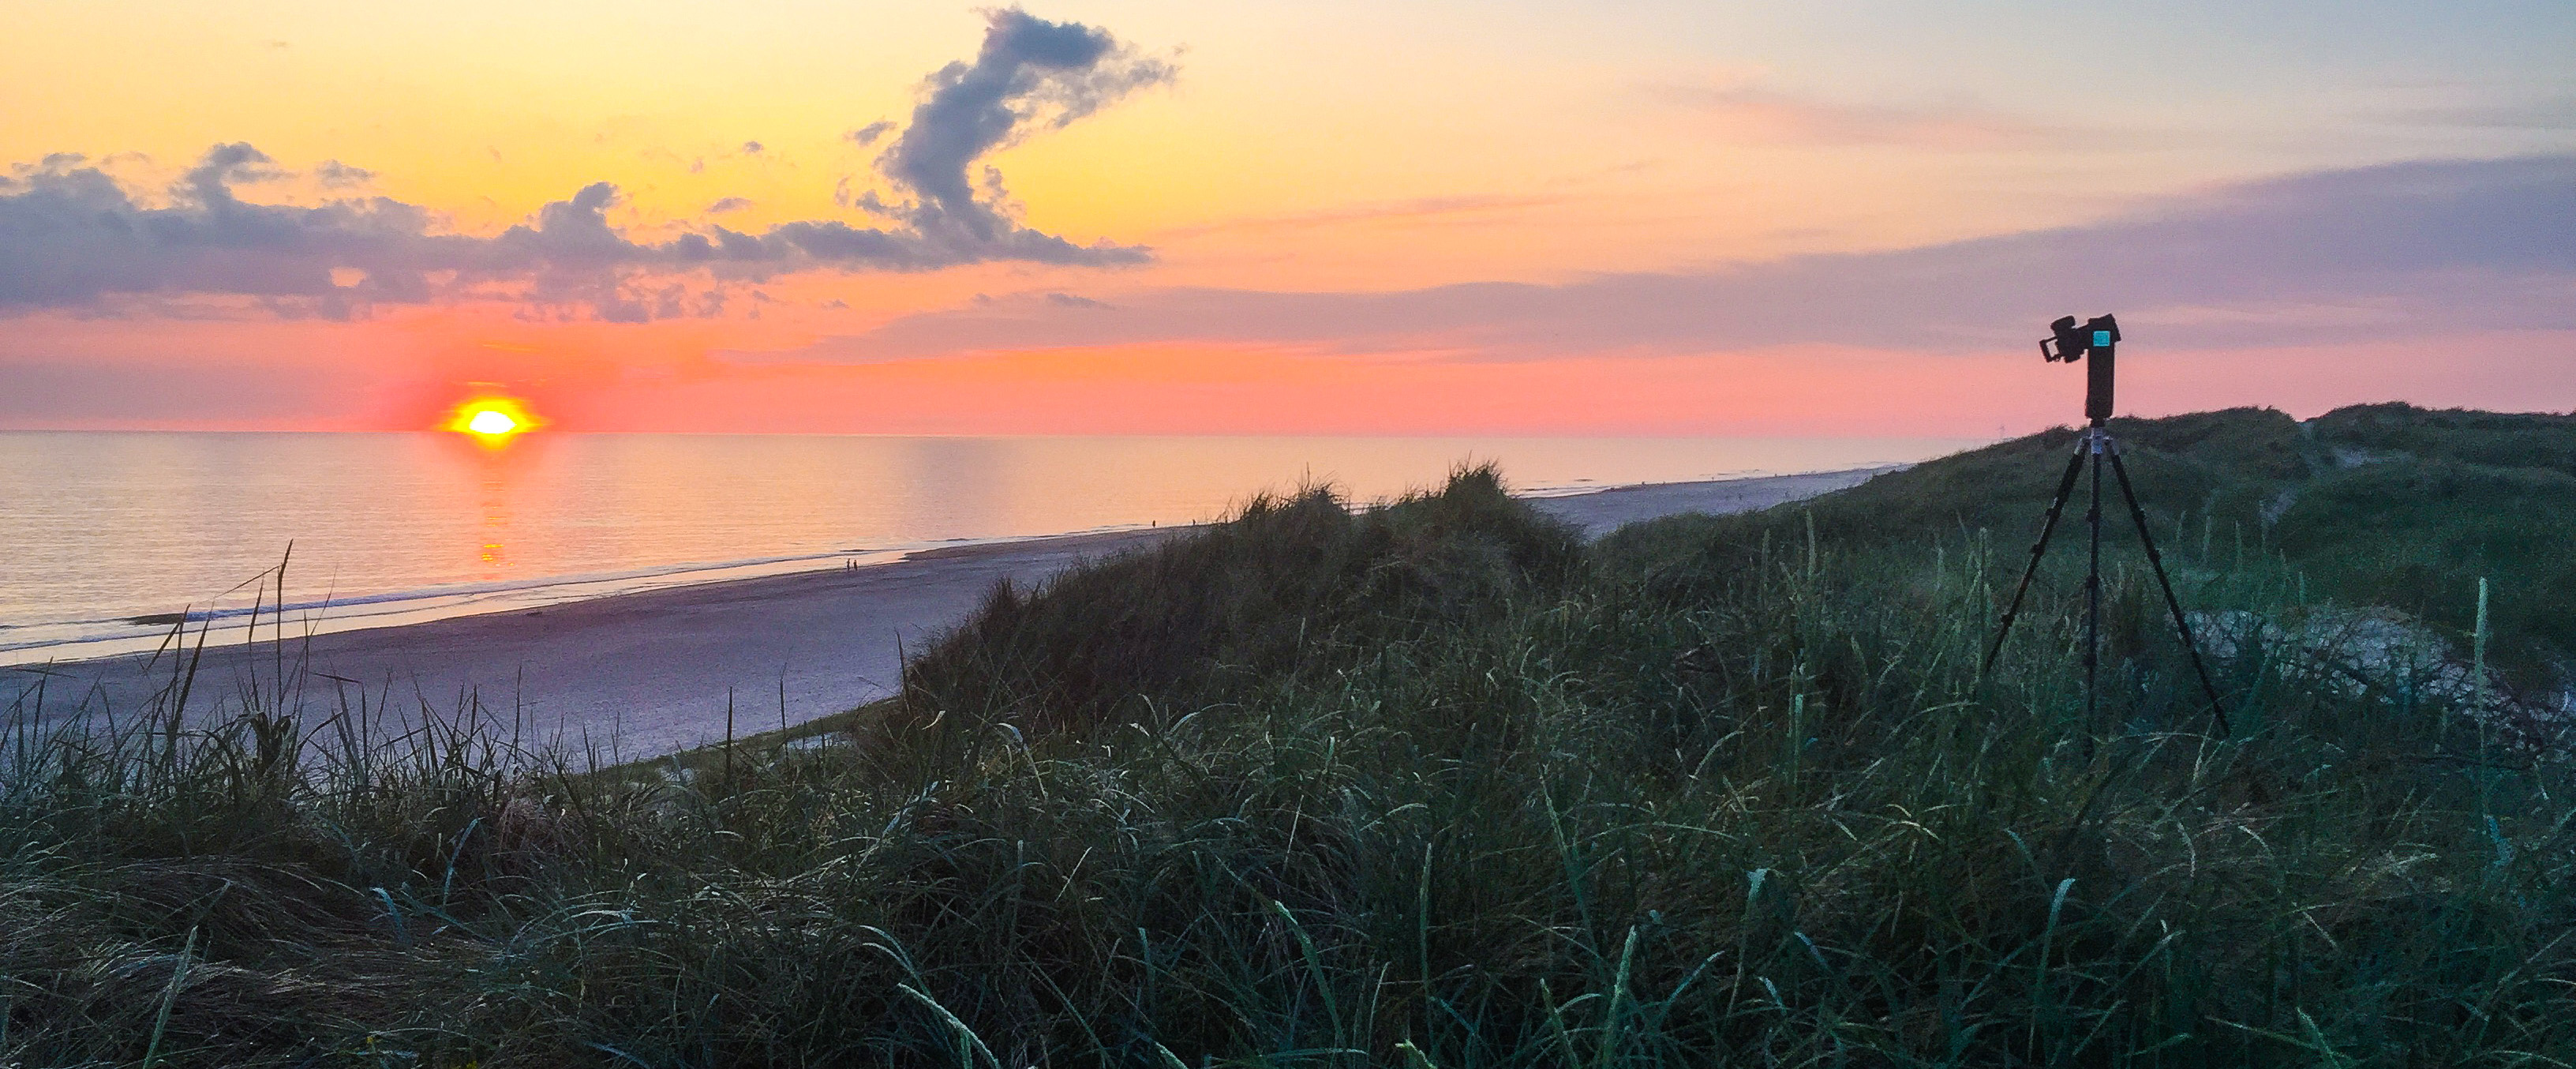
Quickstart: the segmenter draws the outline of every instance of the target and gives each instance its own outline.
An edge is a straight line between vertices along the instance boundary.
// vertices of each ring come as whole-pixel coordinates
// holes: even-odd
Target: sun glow
[[[542,422],[518,399],[503,397],[479,397],[459,404],[441,428],[468,435],[489,446],[501,446],[516,436],[541,426]]]

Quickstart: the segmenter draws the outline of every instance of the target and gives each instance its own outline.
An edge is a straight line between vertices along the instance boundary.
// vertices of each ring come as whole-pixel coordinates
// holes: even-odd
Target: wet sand
[[[926,550],[889,564],[701,584],[526,610],[297,638],[289,631],[284,667],[291,676],[300,656],[307,704],[336,709],[336,692],[390,695],[398,707],[450,711],[469,699],[521,724],[529,741],[557,740],[635,758],[719,739],[730,699],[739,732],[751,733],[852,708],[891,693],[904,649],[914,648],[967,617],[997,581],[1035,584],[1079,562],[1144,547],[1187,528],[1163,528]],[[1851,486],[1886,468],[1860,471],[1625,487],[1531,502],[1594,538],[1625,523],[1683,512],[1729,513],[1753,510]],[[140,709],[172,678],[171,659],[127,656],[0,671],[0,694],[17,695],[44,674],[48,713],[63,716],[80,707],[124,715]],[[259,646],[207,646],[189,705],[206,715],[223,716],[254,678],[273,689],[281,655],[263,633]]]

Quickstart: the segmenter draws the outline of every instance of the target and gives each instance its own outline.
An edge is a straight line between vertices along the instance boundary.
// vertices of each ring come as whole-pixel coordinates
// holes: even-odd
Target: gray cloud
[[[896,128],[897,124],[889,120],[880,120],[848,132],[843,137],[862,146],[871,145],[882,137]]]
[[[752,206],[753,202],[747,198],[736,196],[728,196],[713,202],[706,210],[706,214],[718,214],[746,209]]]
[[[336,160],[325,160],[314,169],[313,173],[318,182],[326,188],[348,188],[366,185],[376,177],[374,172],[363,168],[348,165]]]
[[[902,214],[921,232],[977,242],[1005,241],[1023,232],[1007,216],[997,173],[987,168],[981,176],[970,175],[976,161],[1038,128],[1061,128],[1139,89],[1172,80],[1176,70],[1167,62],[1139,56],[1104,31],[1076,23],[1047,22],[1014,8],[990,12],[986,36],[974,63],[954,62],[928,78],[926,96],[899,137],[878,160],[883,174],[919,199]]]
[[[1810,256],[1690,273],[1608,275],[1562,285],[1480,283],[1392,293],[1289,293],[1202,289],[1160,290],[1118,297],[1113,308],[1066,308],[1049,301],[1001,301],[901,319],[868,334],[829,340],[801,352],[762,354],[761,360],[869,361],[985,350],[1176,341],[1263,341],[1361,351],[1430,348],[1477,360],[1589,353],[1659,354],[1819,342],[1904,350],[1975,351],[2025,347],[2054,316],[2119,311],[2136,341],[2163,347],[2303,344],[2491,329],[2576,329],[2576,156],[2420,163],[2292,176],[2163,201],[2103,222],[1890,252]]]
[[[234,194],[231,183],[270,175],[267,158],[246,144],[217,145],[173,187],[169,207],[141,207],[113,178],[77,157],[54,156],[0,179],[0,306],[86,306],[109,294],[218,293],[281,301],[281,307],[307,314],[344,314],[353,300],[417,298],[422,272],[475,259],[472,239],[429,236],[429,216],[418,208],[382,198],[347,199],[312,208],[246,203]],[[368,278],[354,291],[332,284],[333,267],[362,269]]]
[[[276,314],[345,317],[377,304],[477,294],[525,299],[536,313],[629,319],[710,313],[722,309],[722,291],[659,276],[702,269],[726,278],[756,278],[805,269],[922,271],[1000,259],[1092,267],[1136,264],[1151,258],[1142,246],[1083,244],[1020,226],[992,167],[966,178],[984,156],[1037,128],[1057,128],[1173,74],[1168,64],[1136,57],[1104,31],[1009,10],[993,13],[976,62],[952,64],[931,76],[925,101],[879,163],[905,202],[890,204],[870,193],[848,201],[898,224],[866,228],[835,220],[794,221],[755,234],[716,226],[660,242],[636,241],[609,223],[606,212],[620,198],[616,185],[598,181],[540,209],[531,221],[489,238],[440,233],[431,211],[387,197],[354,197],[307,206],[244,201],[236,188],[288,174],[247,142],[216,145],[153,205],[78,154],[56,154],[0,177],[0,310],[158,305],[204,295],[247,299]],[[325,189],[364,183],[371,173],[330,160],[313,172]],[[726,197],[708,210],[720,213],[748,202]]]

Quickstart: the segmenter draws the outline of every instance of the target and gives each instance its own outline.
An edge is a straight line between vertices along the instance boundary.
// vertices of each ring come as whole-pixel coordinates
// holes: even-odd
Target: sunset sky
[[[1055,3],[1008,9],[929,4],[596,2],[17,2],[0,55],[0,428],[431,429],[477,390],[522,396],[557,429],[918,433],[1441,433],[1990,435],[2073,420],[2079,376],[2037,360],[2034,341],[2054,316],[2117,311],[2126,329],[2123,407],[2140,414],[2266,403],[2303,415],[2358,401],[2576,410],[2576,6],[2562,0],[2296,3]]]

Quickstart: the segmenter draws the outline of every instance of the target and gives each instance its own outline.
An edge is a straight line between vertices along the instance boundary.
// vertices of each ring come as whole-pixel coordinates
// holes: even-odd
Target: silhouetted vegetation
[[[1253,503],[1228,525],[992,598],[984,613],[910,663],[902,696],[825,724],[629,767],[519,747],[468,711],[304,710],[273,694],[222,726],[170,716],[12,735],[0,773],[0,1064],[959,1065],[2542,1065],[2576,1062],[2576,793],[2560,743],[2567,664],[2569,472],[2445,436],[2453,429],[2562,446],[2568,421],[2377,409],[2310,422],[2248,410],[2119,425],[2141,490],[2222,680],[2238,731],[2217,739],[2125,527],[2115,527],[2103,710],[2087,721],[2074,666],[2081,562],[2063,547],[1994,675],[1978,677],[1982,645],[2072,441],[2061,431],[1928,463],[1813,502],[1746,516],[1658,520],[1585,547],[1471,470],[1439,492],[1356,514],[1319,489]],[[2498,677],[2477,672],[2476,579],[2489,579]]]

